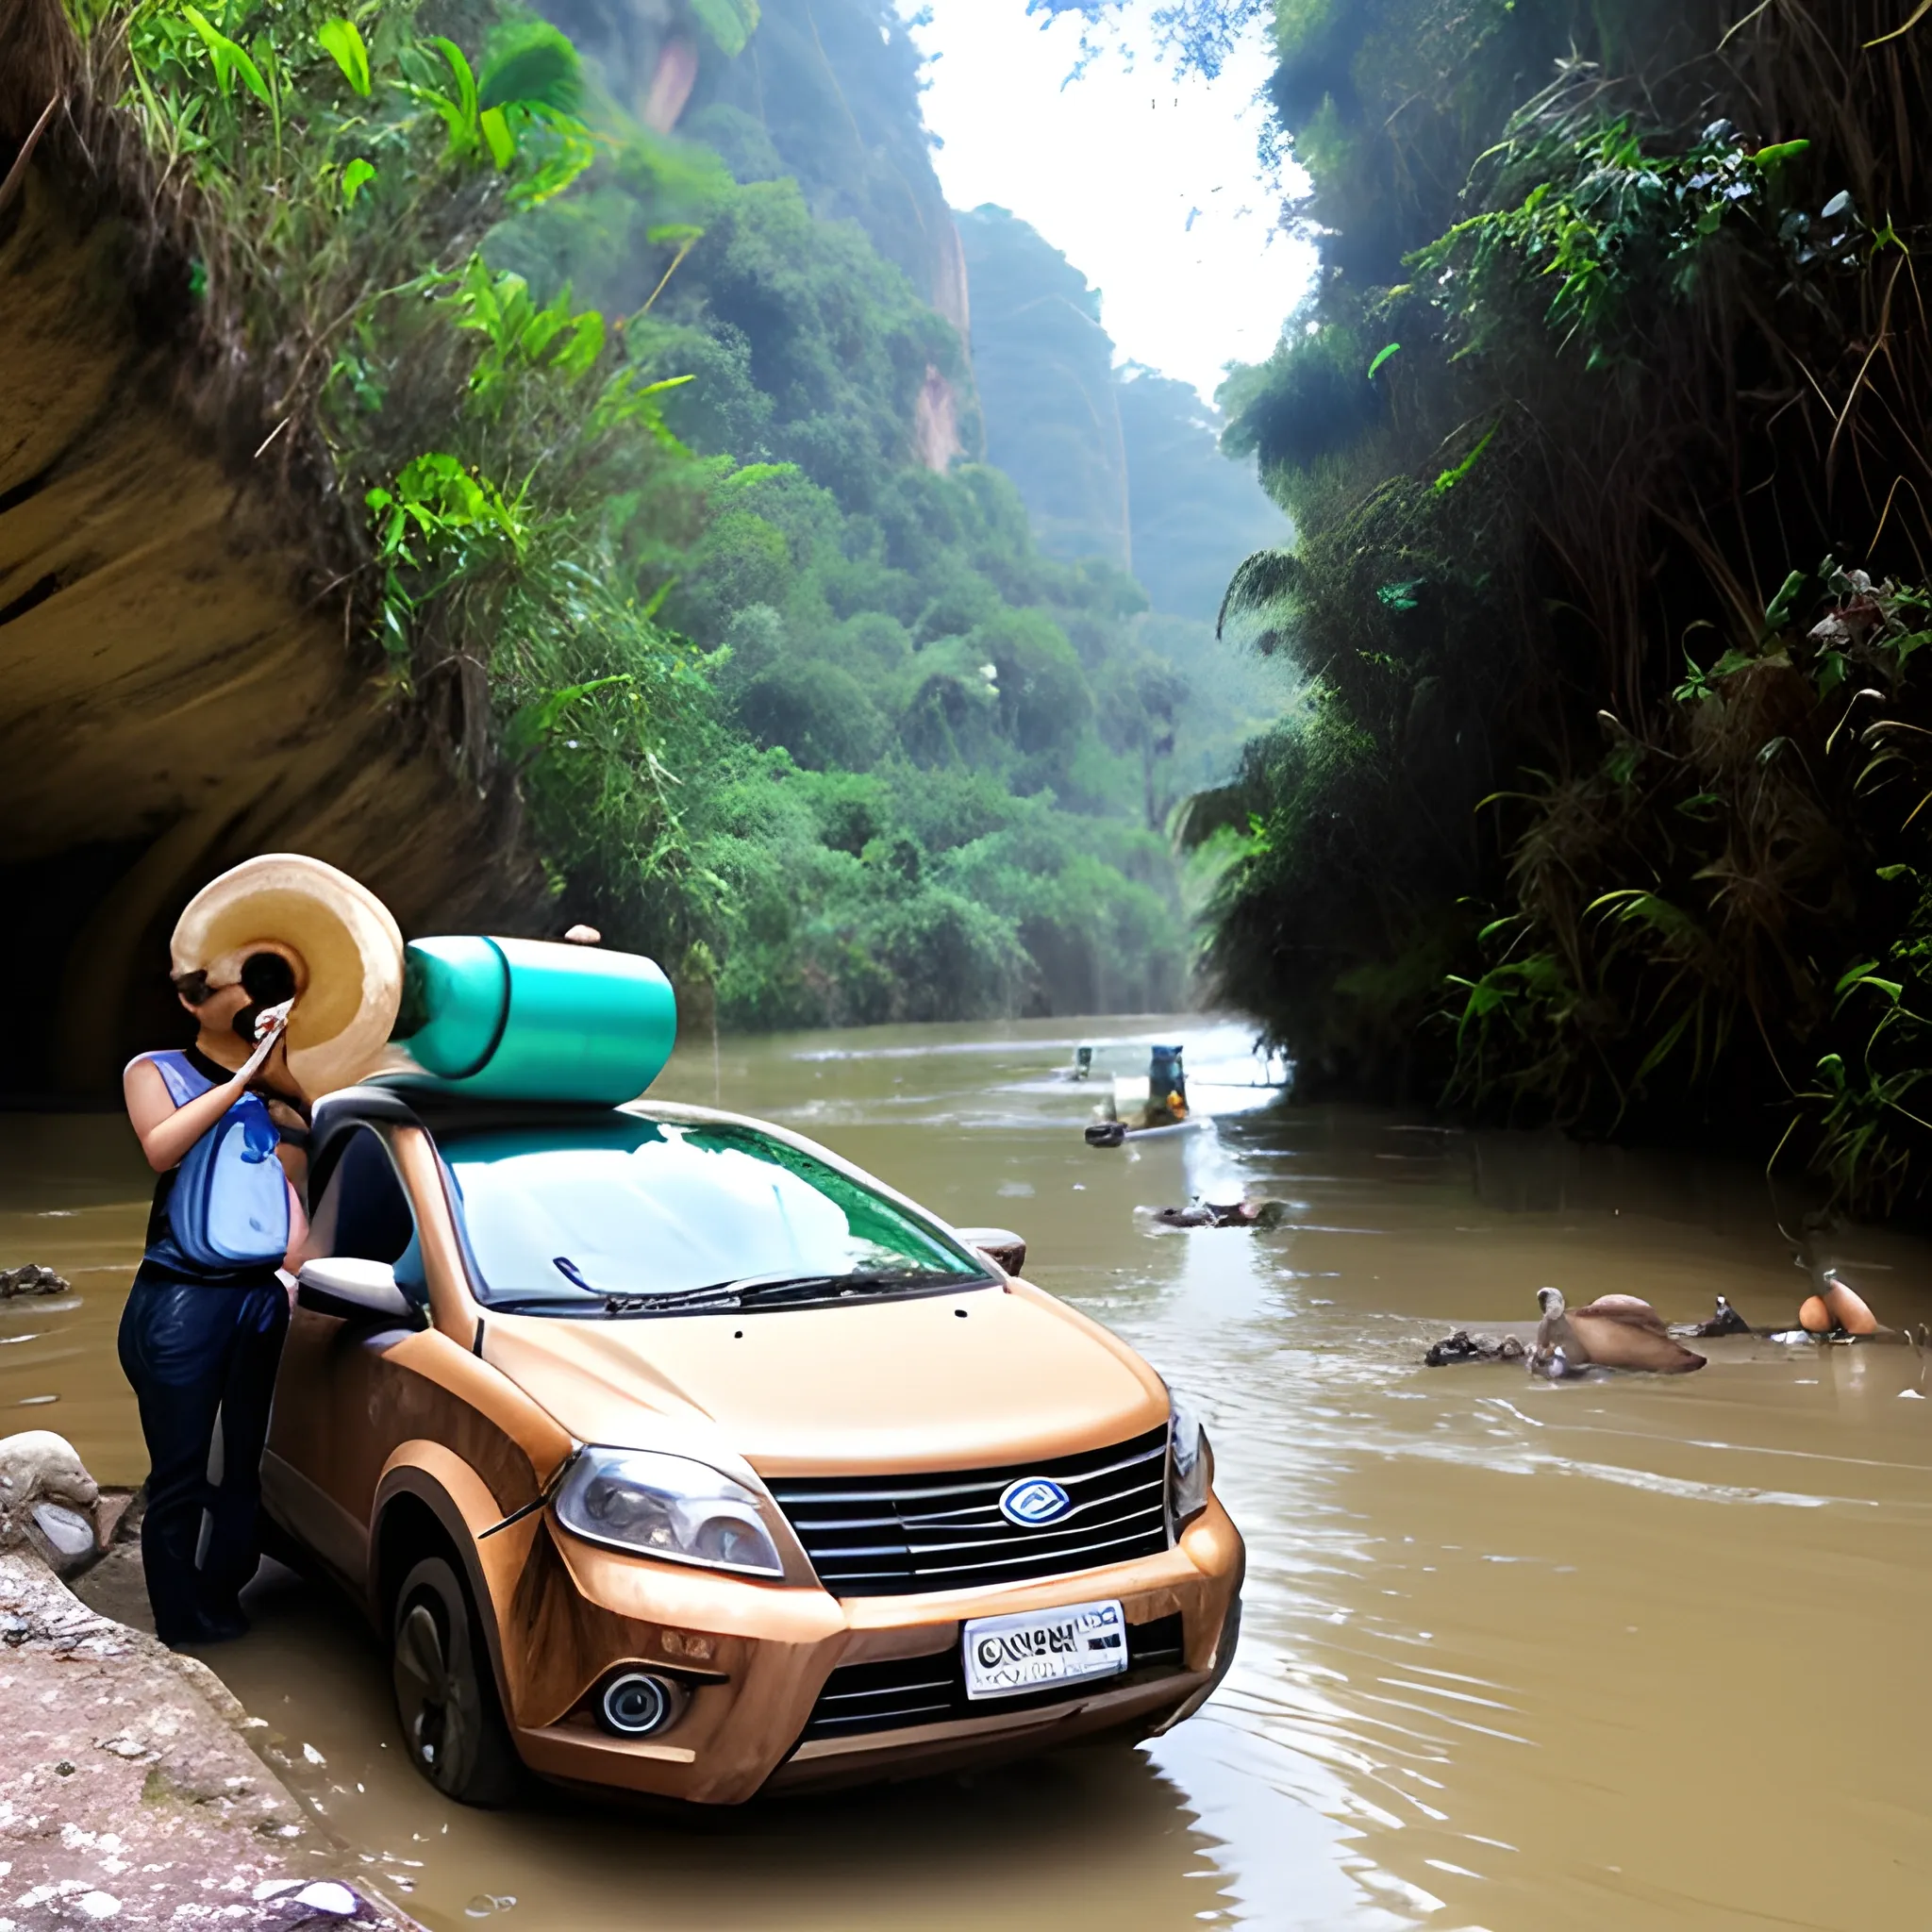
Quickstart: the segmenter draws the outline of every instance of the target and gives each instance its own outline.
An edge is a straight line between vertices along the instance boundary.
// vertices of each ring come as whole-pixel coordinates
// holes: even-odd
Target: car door
[[[408,1372],[389,1359],[395,1349],[417,1333],[420,1325],[378,1320],[350,1321],[305,1307],[297,1298],[280,1367],[263,1474],[264,1500],[272,1516],[359,1590],[367,1578],[371,1515],[378,1481],[397,1443],[403,1412],[391,1384]],[[391,1264],[406,1294],[422,1308],[427,1300],[414,1213],[381,1134],[365,1123],[352,1127],[339,1153],[330,1148],[319,1195],[313,1202],[306,1258],[351,1257]]]

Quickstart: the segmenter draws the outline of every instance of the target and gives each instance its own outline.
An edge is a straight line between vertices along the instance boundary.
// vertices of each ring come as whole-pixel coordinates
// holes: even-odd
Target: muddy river
[[[1904,1927],[1932,1923],[1932,1730],[1918,1665],[1932,1592],[1932,1409],[1924,1362],[1911,1346],[1810,1347],[1726,1339],[1698,1375],[1549,1386],[1508,1365],[1424,1369],[1423,1345],[1453,1325],[1534,1318],[1536,1288],[1643,1293],[1673,1318],[1707,1313],[1721,1291],[1756,1324],[1790,1320],[1803,1283],[1777,1225],[1803,1211],[1750,1170],[1509,1136],[1469,1136],[1367,1112],[1270,1109],[1241,1029],[1194,1021],[1100,1028],[1124,1070],[1163,1032],[1183,1040],[1214,1130],[1111,1153],[1080,1143],[1091,1092],[1058,1077],[1077,1038],[1065,1024],[808,1036],[705,1046],[675,1064],[666,1091],[765,1114],[816,1136],[961,1223],[1002,1223],[1031,1239],[1033,1278],[1130,1337],[1208,1415],[1224,1497],[1250,1541],[1246,1624],[1235,1671],[1202,1715],[1146,1749],[1083,1749],[1002,1773],[698,1817],[618,1815],[563,1797],[506,1816],[450,1807],[399,1761],[381,1657],[341,1603],[278,1572],[255,1586],[255,1633],[208,1659],[282,1739],[299,1785],[367,1867],[429,1925],[801,1932],[1001,1927],[1166,1932],[1195,1924],[1510,1932],[1591,1928]],[[106,1480],[138,1480],[144,1463],[112,1336],[144,1223],[143,1176],[125,1125],[108,1117],[0,1118],[0,1263],[49,1262],[73,1277],[78,1299],[0,1309],[0,1428],[58,1427]],[[1932,1320],[1932,1250],[1893,1235],[1857,1231],[1836,1250],[1850,1279],[1893,1325]],[[1196,1191],[1265,1193],[1291,1204],[1288,1224],[1270,1232],[1155,1229],[1140,1209]]]

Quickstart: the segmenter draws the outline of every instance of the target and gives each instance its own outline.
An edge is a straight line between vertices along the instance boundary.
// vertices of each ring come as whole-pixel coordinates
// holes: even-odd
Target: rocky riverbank
[[[414,1922],[336,1876],[342,1854],[253,1747],[269,1737],[206,1665],[85,1606],[55,1571],[83,1569],[126,1524],[125,1498],[100,1494],[64,1441],[37,1432],[0,1441],[0,1932],[40,1932],[98,1924],[128,1928],[358,1928],[358,1932],[412,1932]],[[83,1526],[94,1550],[76,1550]]]

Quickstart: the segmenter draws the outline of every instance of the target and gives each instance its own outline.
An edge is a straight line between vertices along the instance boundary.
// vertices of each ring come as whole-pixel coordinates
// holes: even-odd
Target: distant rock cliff
[[[990,460],[1008,472],[1023,492],[1042,546],[1061,558],[1100,557],[1132,570],[1158,612],[1212,622],[1233,571],[1254,551],[1286,540],[1290,525],[1259,486],[1253,462],[1230,461],[1219,452],[1220,416],[1189,385],[1136,365],[1114,367],[1115,346],[1102,321],[1102,292],[1030,225],[1004,209],[988,205],[958,217],[971,283],[973,356]]]
[[[741,181],[789,175],[798,180],[815,215],[858,221],[881,254],[904,271],[918,292],[964,331],[964,281],[948,206],[934,170],[920,104],[918,50],[891,0],[763,0],[758,25],[741,55],[728,60],[708,48],[682,130],[718,147]]]
[[[741,54],[729,60],[708,46],[679,132],[715,147],[740,182],[793,177],[820,219],[857,221],[878,251],[965,340],[970,332],[968,267],[955,222],[932,165],[929,138],[919,105],[919,53],[891,0],[763,0],[758,26]],[[977,405],[970,381],[956,381],[934,369],[919,397],[911,434],[914,450],[927,468],[942,472],[956,458],[982,454]],[[587,0],[546,0],[547,8],[565,25]],[[670,0],[638,0],[647,9]]]
[[[1025,500],[1042,548],[1058,558],[1102,557],[1126,570],[1133,567],[1126,454],[1112,367],[1113,345],[1100,321],[1100,296],[1078,269],[1026,224],[1005,210],[989,205],[958,217],[972,294],[974,364],[986,425],[988,459],[1011,475]]]

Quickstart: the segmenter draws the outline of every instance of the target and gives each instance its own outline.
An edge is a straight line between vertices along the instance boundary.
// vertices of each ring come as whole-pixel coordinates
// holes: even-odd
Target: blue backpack
[[[186,1260],[216,1272],[283,1260],[291,1235],[288,1184],[275,1152],[280,1136],[263,1100],[249,1092],[234,1104],[192,1147],[177,1170],[167,1210],[174,1240]],[[212,1084],[179,1052],[157,1052],[146,1057],[157,1066],[177,1108],[211,1090]]]

